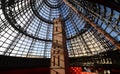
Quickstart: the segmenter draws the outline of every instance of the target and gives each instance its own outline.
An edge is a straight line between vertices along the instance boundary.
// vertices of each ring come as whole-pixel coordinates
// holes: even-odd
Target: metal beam
[[[109,41],[114,45],[120,50],[120,43],[117,41],[107,33],[107,32],[102,29],[96,24],[90,20],[79,11],[71,4],[66,0],[63,0],[65,4],[69,6],[71,9],[77,13],[86,21],[93,27],[100,33],[104,35],[108,41]]]

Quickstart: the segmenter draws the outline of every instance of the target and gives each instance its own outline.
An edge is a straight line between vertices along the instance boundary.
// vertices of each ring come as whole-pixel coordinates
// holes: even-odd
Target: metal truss
[[[115,45],[110,42],[110,41],[106,39],[105,35],[102,34],[97,31],[94,27],[90,25],[90,23],[85,21],[80,15],[75,12],[61,0],[55,0],[57,1],[49,0],[0,0],[0,53],[1,55],[25,57],[38,58],[50,58],[50,57],[52,42],[53,19],[58,17],[61,15],[65,25],[65,29],[67,40],[66,39],[68,52],[69,53],[69,57],[76,57],[87,56],[98,55],[103,52],[111,51],[115,51],[113,50],[116,49]],[[120,40],[120,12],[117,11],[107,6],[95,3],[92,3],[86,0],[68,0],[73,6],[91,21],[93,22],[102,29],[106,32],[113,38],[117,41],[119,42]]]

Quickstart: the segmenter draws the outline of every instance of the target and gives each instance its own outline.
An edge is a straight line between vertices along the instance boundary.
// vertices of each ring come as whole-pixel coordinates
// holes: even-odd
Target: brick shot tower
[[[64,27],[64,23],[61,18],[61,17],[54,19],[53,22],[53,42],[51,52],[51,74],[69,74],[69,66],[68,57],[68,53],[66,45],[66,37]]]

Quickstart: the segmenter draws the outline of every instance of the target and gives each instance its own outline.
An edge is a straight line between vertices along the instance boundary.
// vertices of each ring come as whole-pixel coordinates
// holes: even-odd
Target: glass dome
[[[115,49],[115,46],[111,44],[111,42],[106,39],[104,35],[101,34],[95,29],[78,14],[75,12],[61,0],[0,0],[0,55],[13,56],[21,57],[42,58],[50,58],[50,52],[52,45],[52,40],[53,20],[54,18],[58,18],[61,15],[63,21],[64,21],[67,40],[66,39],[68,52],[70,57],[88,56],[98,54],[102,52],[109,51]],[[120,12],[114,10],[110,8],[103,5],[87,2],[89,1],[83,0],[73,0],[73,2],[69,1],[72,4],[88,18],[95,23],[105,31],[111,36],[118,41],[120,41]]]

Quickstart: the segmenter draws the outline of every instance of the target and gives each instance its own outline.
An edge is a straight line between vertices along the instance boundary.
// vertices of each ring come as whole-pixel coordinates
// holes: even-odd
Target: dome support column
[[[51,68],[50,66],[51,70],[51,74],[69,74],[69,68],[68,57],[68,53],[66,45],[66,37],[64,28],[64,24],[61,18],[56,18],[58,19],[54,19],[53,22],[54,23],[53,28],[53,42],[51,52]]]
[[[117,41],[112,37],[105,31],[102,29],[96,24],[92,21],[90,20],[79,11],[71,4],[66,0],[63,0],[65,4],[69,6],[72,10],[79,14],[81,17],[93,27],[100,33],[104,35],[108,41],[110,41],[114,46],[115,44],[116,48],[118,48],[120,51],[120,43]]]

